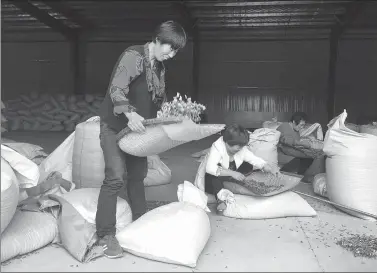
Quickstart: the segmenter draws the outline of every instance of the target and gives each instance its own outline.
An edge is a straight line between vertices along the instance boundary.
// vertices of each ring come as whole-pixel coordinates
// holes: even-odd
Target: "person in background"
[[[311,183],[313,180],[316,174],[325,172],[325,158],[324,154],[319,155],[318,157],[314,158],[300,151],[300,148],[304,148],[311,149],[311,147],[306,143],[300,141],[300,130],[304,128],[308,119],[306,114],[302,112],[295,112],[292,116],[290,122],[284,122],[276,129],[281,133],[279,141],[279,148],[280,152],[295,158],[293,159],[281,168],[281,171],[292,172],[304,173],[304,177],[301,182]]]
[[[122,53],[114,67],[106,95],[100,109],[100,144],[103,151],[105,164],[105,177],[100,191],[96,216],[96,225],[99,245],[103,246],[105,256],[109,258],[116,258],[122,256],[122,250],[115,236],[116,230],[116,214],[117,196],[123,197],[130,205],[134,221],[146,212],[146,203],[144,185],[143,181],[147,174],[148,167],[147,157],[138,157],[122,152],[118,146],[116,139],[117,133],[127,126],[134,132],[143,133],[145,129],[142,123],[143,119],[155,118],[162,103],[166,101],[165,88],[165,70],[163,62],[174,57],[186,44],[186,34],[182,26],[172,20],[159,25],[155,31],[152,41],[142,45],[131,46]]]
[[[206,166],[205,183],[205,190],[207,193],[214,194],[218,202],[217,210],[222,213],[226,208],[226,204],[218,199],[217,195],[222,188],[223,190],[223,182],[232,179],[239,181],[245,180],[246,176],[252,172],[254,168],[277,175],[279,172],[278,167],[270,165],[262,159],[256,156],[246,147],[249,142],[249,132],[241,126],[236,123],[225,128],[220,138],[212,144],[209,152]]]

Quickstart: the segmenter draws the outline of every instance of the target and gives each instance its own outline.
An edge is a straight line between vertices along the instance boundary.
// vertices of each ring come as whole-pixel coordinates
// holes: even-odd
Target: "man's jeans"
[[[238,183],[232,177],[226,176],[215,176],[208,173],[206,173],[205,176],[205,192],[212,194],[216,197],[216,200],[218,200],[217,194],[224,188],[224,184],[223,184],[225,181]],[[247,162],[243,162],[236,171],[241,173],[247,176],[253,171],[253,165],[252,165]]]
[[[144,186],[144,178],[146,177],[148,169],[147,157],[138,157],[124,153],[119,147],[116,140],[116,132],[110,128],[106,123],[101,122],[100,127],[100,142],[104,157],[105,167],[105,177],[100,190],[97,209],[96,220],[97,235],[100,237],[111,234],[115,235],[116,231],[116,217],[117,197],[119,196],[127,201],[132,209],[133,219],[136,219],[146,212],[146,202]]]

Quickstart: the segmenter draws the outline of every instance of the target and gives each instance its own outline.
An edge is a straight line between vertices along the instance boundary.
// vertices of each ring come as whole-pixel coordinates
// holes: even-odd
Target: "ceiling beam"
[[[269,12],[251,12],[247,11],[227,12],[195,12],[192,14],[196,17],[213,18],[225,18],[244,17],[249,18],[249,17],[253,18],[276,17],[286,17],[299,16],[306,17],[315,16],[313,17],[322,16],[331,16],[339,14],[339,15],[345,12],[341,10],[325,10],[323,11],[316,11],[306,12],[308,11],[300,12],[281,12],[277,13]]]
[[[236,23],[210,24],[204,23],[206,24],[199,24],[199,27],[204,29],[211,28],[242,28],[246,27],[250,28],[257,27],[280,27],[285,28],[289,27],[294,26],[298,27],[303,26],[322,27],[334,25],[333,24],[332,22],[292,22],[288,23],[284,22],[285,23]]]
[[[41,22],[49,27],[54,30],[60,33],[68,39],[72,39],[75,35],[74,30],[69,27],[59,20],[56,19],[44,11],[43,11],[27,1],[23,1],[17,0],[19,1],[12,1],[11,3],[21,10],[23,12],[29,14],[37,19]]]
[[[85,29],[89,29],[95,27],[95,25],[86,18],[85,18],[76,11],[70,7],[65,3],[67,1],[59,0],[53,0],[55,1],[47,0],[42,0],[43,3],[48,6],[53,10],[59,13],[73,22],[77,25]]]
[[[277,5],[281,6],[294,5],[316,5],[314,6],[333,4],[340,4],[349,2],[351,1],[336,1],[324,0],[308,1],[301,0],[297,1],[241,1],[243,2],[237,1],[218,2],[216,1],[188,1],[188,4],[192,7],[240,7],[263,6],[268,6]]]

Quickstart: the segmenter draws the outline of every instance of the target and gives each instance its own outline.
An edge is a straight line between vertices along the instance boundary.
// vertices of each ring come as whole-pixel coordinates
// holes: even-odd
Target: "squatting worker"
[[[155,31],[152,42],[127,48],[120,56],[113,70],[109,86],[100,110],[100,144],[103,151],[105,164],[105,176],[99,195],[96,219],[97,234],[99,238],[99,243],[104,249],[104,255],[110,258],[116,258],[122,256],[122,250],[115,236],[116,230],[116,214],[117,196],[123,197],[130,205],[134,221],[146,212],[146,201],[143,181],[147,173],[147,158],[134,156],[123,152],[119,147],[116,141],[116,134],[127,126],[134,132],[143,133],[145,129],[142,123],[143,119],[155,118],[162,103],[166,100],[165,89],[165,72],[163,61],[173,58],[179,50],[186,45],[186,34],[182,26],[175,22],[169,21],[161,24]]]

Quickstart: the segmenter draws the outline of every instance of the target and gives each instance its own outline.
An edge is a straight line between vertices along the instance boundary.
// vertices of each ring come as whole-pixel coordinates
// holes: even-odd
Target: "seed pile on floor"
[[[355,257],[377,258],[377,237],[376,237],[369,235],[364,235],[366,234],[360,235],[356,234],[349,237],[343,238],[337,241],[337,244],[353,253]]]

